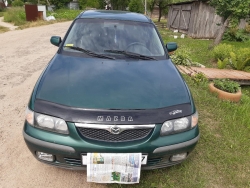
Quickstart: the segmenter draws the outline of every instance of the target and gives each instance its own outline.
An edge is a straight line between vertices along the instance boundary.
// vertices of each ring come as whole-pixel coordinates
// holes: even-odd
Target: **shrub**
[[[232,45],[224,44],[220,44],[214,48],[213,51],[213,57],[217,60],[224,60],[225,58],[229,58],[230,56],[230,52],[234,51],[234,49]]]
[[[12,6],[15,7],[20,7],[24,5],[24,2],[20,0],[16,0],[12,2]]]
[[[217,64],[219,69],[224,69],[228,63],[229,61],[228,57],[227,59],[226,57],[223,61],[219,59],[218,60]]]
[[[201,83],[207,83],[208,81],[207,77],[202,73],[200,72],[196,74],[192,77],[192,80],[198,85]]]
[[[214,86],[219,89],[230,93],[237,93],[239,91],[240,87],[240,86],[237,82],[229,80],[230,79],[216,79],[212,82],[214,82]]]
[[[50,2],[51,4],[56,6],[57,10],[58,9],[66,7],[67,3],[68,3],[72,0],[50,0]]]
[[[240,48],[240,49],[235,52],[237,53],[231,52],[230,53],[230,65],[231,65],[233,69],[239,70],[243,70],[248,71],[250,70],[250,48]]]
[[[144,10],[143,5],[141,2],[142,1],[135,0],[131,0],[129,4],[129,11],[133,12],[142,13],[143,13]]]
[[[191,66],[192,65],[192,61],[190,60],[190,56],[188,50],[183,48],[178,49],[172,56],[171,54],[171,57],[172,61],[177,65]]]
[[[250,37],[246,30],[246,29],[230,28],[224,33],[223,40],[231,41],[244,42],[250,40]]]
[[[247,24],[245,30],[247,33],[250,33],[250,24]]]
[[[104,1],[96,0],[78,0],[80,8],[82,9],[86,9],[87,7],[90,8],[97,8],[95,9],[103,8],[104,4]]]
[[[17,26],[22,25],[26,23],[26,16],[25,11],[23,7],[14,7],[7,9],[7,10],[4,14],[4,21],[6,22],[10,22],[15,23],[13,24]]]

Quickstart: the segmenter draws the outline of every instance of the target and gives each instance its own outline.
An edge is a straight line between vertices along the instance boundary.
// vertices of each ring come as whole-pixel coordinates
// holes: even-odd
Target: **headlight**
[[[44,129],[50,131],[56,132],[64,134],[68,134],[69,133],[67,124],[66,123],[63,119],[57,118],[50,116],[37,113],[34,112],[27,107],[26,111],[25,112],[25,119],[29,124],[38,128]]]
[[[34,126],[34,112],[27,107],[25,113],[25,119],[30,125]]]
[[[66,123],[63,119],[57,118],[50,116],[37,113],[35,113],[35,127],[36,127],[47,130],[64,134],[68,134],[68,127]]]
[[[171,120],[164,122],[161,128],[161,133],[162,137],[164,135],[172,134],[185,131],[190,129],[194,127],[198,124],[198,113],[196,112],[191,116],[180,118],[172,120]]]
[[[192,123],[191,127],[193,128],[194,127],[198,124],[198,112],[196,111],[192,116]]]
[[[189,119],[185,117],[185,118],[178,119],[174,121],[174,131],[179,131],[180,130],[187,129],[189,125]]]

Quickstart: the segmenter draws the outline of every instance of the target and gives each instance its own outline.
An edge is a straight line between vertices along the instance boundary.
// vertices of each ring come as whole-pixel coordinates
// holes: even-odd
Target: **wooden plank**
[[[191,13],[190,11],[182,10],[181,13],[180,19],[180,23],[179,28],[184,30],[188,30],[189,26]]]
[[[244,85],[250,85],[250,73],[242,71],[226,69],[205,68],[197,67],[190,67],[182,66],[178,65],[177,67],[180,71],[181,73],[193,76],[198,73],[202,73],[210,80],[216,79],[219,78],[225,78],[233,80],[239,82],[239,84]]]
[[[228,78],[237,79],[246,80],[250,80],[250,73],[249,73],[242,71],[226,69],[220,69],[208,68],[192,67],[192,69],[205,74],[212,78],[214,77],[217,78]]]

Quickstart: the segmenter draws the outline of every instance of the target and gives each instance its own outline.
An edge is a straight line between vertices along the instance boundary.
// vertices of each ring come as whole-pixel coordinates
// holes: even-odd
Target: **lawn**
[[[245,188],[250,188],[250,162],[249,158],[250,154],[250,87],[242,87],[243,97],[239,103],[232,103],[220,100],[213,94],[208,91],[208,82],[196,83],[190,76],[183,75],[191,91],[199,113],[199,124],[201,136],[197,146],[188,159],[181,164],[169,168],[147,171],[142,171],[140,182],[138,185],[121,185],[117,184],[109,185],[109,187],[144,187],[161,188],[166,187],[171,188],[209,188],[213,187],[226,188],[230,187]],[[165,29],[159,29],[165,43],[172,41],[177,42],[180,48],[186,48],[192,52],[191,55],[192,59],[209,67],[214,67],[217,65],[213,63],[211,50],[207,49],[213,41],[209,40],[201,40],[188,38],[182,39],[178,38],[174,40],[173,35],[177,34]],[[240,43],[230,42],[230,44],[239,47],[247,47],[248,43]]]

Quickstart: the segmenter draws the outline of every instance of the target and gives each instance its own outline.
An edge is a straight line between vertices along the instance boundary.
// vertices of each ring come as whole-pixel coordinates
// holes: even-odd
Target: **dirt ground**
[[[3,22],[3,19],[5,18],[1,17],[0,18],[0,26],[6,27],[10,29],[8,30],[14,30],[18,27],[16,26],[15,26],[9,23],[5,22]]]
[[[50,36],[55,35],[63,37],[71,22],[64,22],[50,25],[22,30],[15,30],[0,34],[0,123],[0,188],[8,188],[51,187],[55,188],[80,187],[105,187],[105,185],[86,182],[86,171],[72,171],[49,166],[38,162],[32,155],[26,146],[22,135],[22,131],[24,120],[24,112],[28,102],[31,93],[36,81],[48,62],[53,56],[58,48],[50,44]]]

